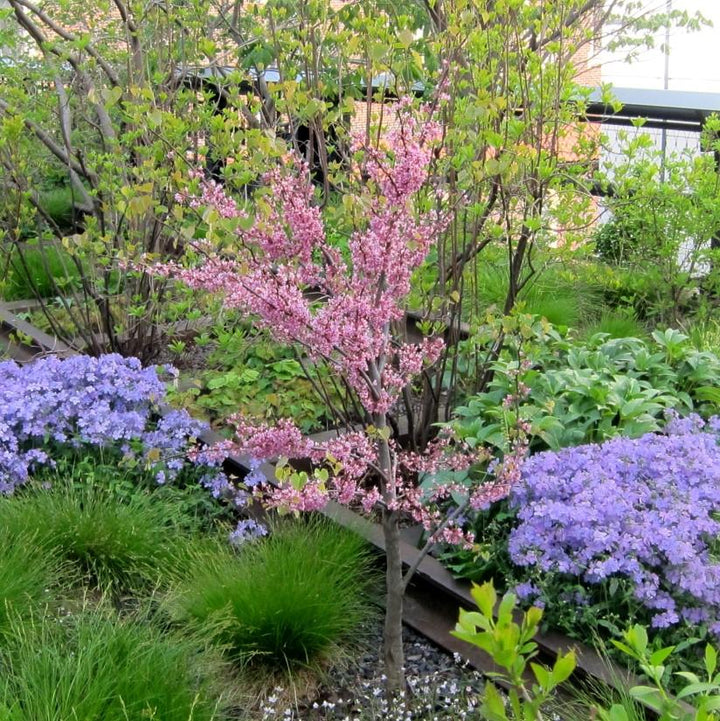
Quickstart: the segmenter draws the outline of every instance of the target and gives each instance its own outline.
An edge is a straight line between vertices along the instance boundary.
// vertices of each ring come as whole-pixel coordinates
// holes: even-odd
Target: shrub
[[[242,666],[265,667],[281,672],[306,667],[317,669],[344,645],[354,640],[362,622],[367,618],[371,559],[367,546],[361,538],[327,522],[312,519],[306,522],[282,523],[267,539],[243,545],[238,554],[223,546],[197,556],[186,579],[181,583],[173,604],[178,617],[208,633],[225,648],[230,657]]]
[[[462,407],[457,408],[453,427],[460,437],[472,446],[490,444],[503,451],[507,441],[507,431],[524,422],[530,435],[531,451],[553,449],[607,439],[621,434],[635,437],[664,427],[666,410],[675,409],[684,413],[695,411],[707,417],[716,411],[720,402],[720,358],[715,354],[696,350],[685,335],[671,329],[653,332],[651,341],[646,342],[637,338],[609,338],[607,334],[597,334],[583,342],[574,340],[546,323],[521,317],[507,322],[515,324],[512,336],[508,332],[508,348],[494,365],[494,375],[487,391],[470,398]]]
[[[22,546],[24,536],[30,533],[40,556],[57,556],[73,564],[85,579],[101,588],[108,587],[115,591],[158,584],[168,572],[167,567],[178,562],[192,537],[187,520],[172,503],[158,503],[149,496],[138,493],[124,499],[99,487],[85,487],[68,485],[50,490],[26,491],[13,498],[0,498],[0,522],[13,554]]]
[[[293,350],[268,340],[262,333],[252,332],[241,327],[226,331],[217,328],[213,335],[208,334],[195,338],[199,347],[208,346],[212,348],[204,364],[205,370],[193,373],[193,382],[180,390],[171,388],[168,395],[173,406],[186,408],[194,417],[205,418],[213,424],[219,421],[223,424],[231,414],[240,413],[248,418],[273,419],[292,417],[303,432],[308,433],[328,427],[332,422],[333,415],[316,389],[324,389],[338,407],[342,407],[342,399],[332,387],[328,371],[324,366],[304,360],[302,365],[297,359]]]
[[[217,717],[217,702],[199,676],[203,660],[196,652],[191,642],[164,636],[150,625],[132,620],[120,620],[99,610],[66,617],[59,621],[49,618],[38,619],[34,624],[15,625],[11,639],[2,649],[3,684],[0,688],[0,719],[4,705],[11,721],[54,721],[74,719],[85,721],[126,721],[146,718],[167,721],[209,721]]]
[[[559,686],[569,678],[576,666],[575,652],[559,653],[552,668],[536,663],[529,663],[530,659],[537,657],[538,647],[534,640],[543,614],[541,608],[533,607],[523,614],[520,624],[516,622],[514,614],[517,598],[512,594],[506,594],[499,602],[492,581],[479,586],[475,585],[470,593],[478,608],[477,613],[460,609],[458,622],[452,635],[483,650],[489,655],[500,670],[492,675],[507,688],[507,697],[503,698],[493,683],[488,683],[485,690],[485,698],[481,709],[482,717],[494,721],[542,721],[541,709],[551,701]],[[530,670],[534,679],[529,684]]]

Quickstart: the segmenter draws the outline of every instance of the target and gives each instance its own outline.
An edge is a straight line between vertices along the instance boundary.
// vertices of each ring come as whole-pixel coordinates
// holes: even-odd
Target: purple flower
[[[654,613],[652,624],[660,628],[678,623],[681,617],[694,622],[720,618],[720,564],[708,544],[720,535],[720,449],[716,435],[717,419],[704,423],[697,415],[682,419],[672,416],[664,434],[649,434],[636,439],[617,438],[598,445],[588,445],[537,454],[525,462],[522,480],[511,493],[511,503],[517,510],[519,524],[510,535],[509,548],[514,563],[574,576],[585,583],[598,583],[615,576],[631,580],[635,597]]]
[[[244,519],[239,522],[235,530],[229,536],[230,542],[235,545],[239,545],[247,541],[256,539],[267,535],[268,531],[267,527],[259,523],[253,519]]]
[[[528,600],[536,597],[540,595],[540,588],[529,582],[523,582],[515,586],[514,591],[515,595],[521,600]]]
[[[189,447],[207,426],[194,420],[184,411],[170,411],[160,417],[159,410],[165,399],[165,386],[155,367],[143,368],[139,360],[112,354],[96,358],[80,355],[62,360],[51,356],[22,366],[11,361],[0,363],[0,493],[11,494],[18,485],[25,483],[34,470],[43,465],[52,466],[54,462],[47,452],[52,442],[74,448],[111,447],[117,449],[125,458],[142,457],[146,466],[155,472],[157,482],[161,484],[172,481],[185,464]]]

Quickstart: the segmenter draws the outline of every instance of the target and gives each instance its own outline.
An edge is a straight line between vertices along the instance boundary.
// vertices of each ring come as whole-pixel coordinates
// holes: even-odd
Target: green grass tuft
[[[10,251],[10,258],[7,267],[7,276],[3,285],[3,295],[5,300],[22,300],[36,298],[52,298],[68,289],[78,289],[80,284],[80,272],[70,256],[62,250],[50,244],[36,245],[24,244],[22,253],[15,248]]]
[[[644,325],[636,318],[634,314],[619,310],[605,312],[596,323],[586,329],[584,335],[588,338],[598,333],[606,333],[612,338],[633,338],[648,339],[648,332]]]
[[[132,620],[122,620],[100,610],[90,610],[58,620],[47,617],[14,626],[11,640],[2,649],[3,680],[0,684],[0,718],[15,721],[123,721],[146,719],[158,721],[209,721],[217,717],[217,701],[203,680],[211,662],[196,652],[193,642],[163,635],[149,624]]]
[[[168,577],[170,567],[180,561],[194,535],[187,528],[187,521],[173,504],[156,502],[151,496],[138,493],[131,497],[123,499],[100,488],[71,485],[57,487],[50,490],[30,489],[11,498],[0,499],[0,523],[8,538],[19,539],[25,532],[33,535],[34,545],[44,554],[55,554],[76,567],[86,582],[117,592],[146,588],[160,584]]]
[[[317,670],[339,653],[343,645],[357,641],[358,630],[371,611],[368,591],[375,576],[371,571],[372,559],[366,543],[358,536],[322,519],[281,523],[267,539],[247,544],[237,553],[223,545],[199,554],[171,602],[175,615],[190,626],[209,634],[239,666],[291,672],[305,668]]]
[[[63,568],[54,554],[45,552],[34,545],[32,536],[27,533],[21,533],[11,538],[0,520],[0,546],[3,550],[0,554],[0,636],[7,632],[11,618],[15,616],[24,616],[30,611],[50,599],[48,592],[59,584]]]

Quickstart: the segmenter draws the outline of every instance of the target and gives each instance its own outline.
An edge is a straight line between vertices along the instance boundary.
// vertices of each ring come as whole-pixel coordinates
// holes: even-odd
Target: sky
[[[691,12],[700,11],[702,15],[712,21],[713,26],[704,26],[700,31],[690,32],[683,29],[672,29],[670,37],[669,72],[668,87],[673,90],[681,90],[720,93],[720,0],[671,0],[672,8]],[[665,35],[663,30],[656,38],[655,49],[644,50],[639,61],[628,64],[619,59],[603,62],[603,81],[612,83],[618,87],[636,87],[658,89],[664,88],[665,60],[660,46],[664,43]],[[666,0],[648,0],[648,6],[664,8]]]

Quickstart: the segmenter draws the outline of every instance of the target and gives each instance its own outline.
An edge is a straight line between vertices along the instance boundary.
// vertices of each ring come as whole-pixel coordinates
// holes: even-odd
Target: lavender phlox
[[[536,567],[543,571],[574,575],[586,583],[595,584],[615,576],[632,581],[634,596],[654,613],[652,624],[660,628],[678,623],[682,618],[699,622],[720,616],[720,565],[711,553],[708,543],[720,534],[720,458],[715,419],[705,422],[697,416],[682,418],[671,416],[664,434],[648,434],[637,439],[615,438],[607,442],[536,454],[522,468],[522,480],[513,489],[510,497],[520,522],[510,535],[509,548],[513,561],[519,565]]]
[[[26,481],[35,467],[53,465],[52,451],[59,446],[79,449],[85,446],[116,449],[126,463],[135,460],[139,454],[148,470],[155,470],[157,483],[170,482],[185,465],[188,448],[207,426],[194,420],[184,411],[172,410],[160,416],[159,409],[165,398],[165,384],[159,375],[159,371],[174,377],[175,373],[171,367],[143,367],[138,359],[109,354],[97,358],[79,355],[64,359],[49,357],[22,366],[11,361],[0,363],[0,492],[7,494]]]
[[[267,527],[253,519],[242,519],[237,525],[236,529],[229,534],[229,541],[235,545],[239,545],[247,541],[256,539],[267,535],[268,531]]]

